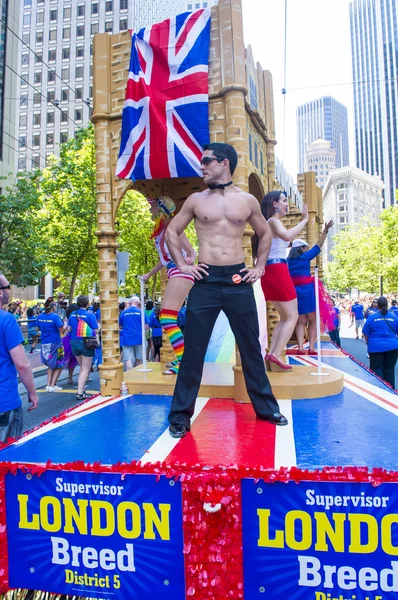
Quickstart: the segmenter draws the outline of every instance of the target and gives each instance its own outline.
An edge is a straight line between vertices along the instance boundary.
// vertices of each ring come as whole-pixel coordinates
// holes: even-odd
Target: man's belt
[[[275,259],[271,259],[267,260],[266,265],[276,264],[280,263],[285,264],[287,264],[287,260],[286,259],[278,258],[273,258]]]

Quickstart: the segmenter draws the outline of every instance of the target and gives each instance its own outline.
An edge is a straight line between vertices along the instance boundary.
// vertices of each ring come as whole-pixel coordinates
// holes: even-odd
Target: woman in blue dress
[[[311,249],[307,250],[308,246],[307,242],[301,239],[297,239],[293,241],[291,250],[288,257],[288,268],[296,290],[298,301],[298,310],[299,316],[296,327],[296,335],[298,343],[298,349],[297,354],[301,355],[305,354],[304,349],[305,328],[308,323],[309,349],[307,354],[312,355],[317,354],[314,347],[316,338],[316,305],[314,279],[311,275],[310,266],[311,261],[320,254],[322,246],[326,239],[329,230],[333,225],[333,221],[329,221],[325,226],[320,238],[317,243]],[[322,322],[327,325],[329,330],[334,328],[332,312],[332,308],[329,304],[321,282],[319,282],[320,294],[320,309]]]

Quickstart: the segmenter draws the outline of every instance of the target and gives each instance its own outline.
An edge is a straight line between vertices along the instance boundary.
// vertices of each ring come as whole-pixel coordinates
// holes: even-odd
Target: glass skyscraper
[[[331,96],[325,96],[297,107],[296,113],[298,136],[298,150],[299,172],[304,172],[305,166],[305,156],[310,144],[318,139],[322,139],[330,142],[332,147],[336,152],[336,167],[348,166],[349,162],[348,125],[347,108]]]
[[[398,122],[397,118],[398,104],[398,45],[397,0],[354,0],[350,5],[350,16],[354,102],[356,150],[356,166],[372,175],[378,175],[383,179],[385,186],[385,206],[387,207],[397,202],[396,197],[398,186]]]

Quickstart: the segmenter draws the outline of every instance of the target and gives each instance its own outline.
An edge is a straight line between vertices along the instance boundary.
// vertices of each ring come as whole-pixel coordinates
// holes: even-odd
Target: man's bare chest
[[[246,206],[232,205],[226,203],[218,205],[214,202],[208,201],[195,208],[195,221],[201,224],[229,224],[233,226],[243,226],[246,222],[250,215],[250,212]]]

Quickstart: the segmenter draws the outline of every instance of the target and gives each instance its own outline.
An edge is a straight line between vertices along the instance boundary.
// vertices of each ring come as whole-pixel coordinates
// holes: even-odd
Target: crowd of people
[[[102,361],[100,324],[101,324],[99,297],[90,302],[88,296],[78,296],[76,303],[67,304],[64,293],[59,292],[56,297],[50,297],[43,301],[29,307],[18,301],[9,303],[3,307],[3,311],[13,315],[26,337],[23,341],[23,345],[30,344],[30,353],[41,352],[41,361],[47,368],[47,382],[46,391],[52,392],[63,390],[57,383],[63,369],[68,369],[68,384],[72,384],[75,366],[80,365],[78,384],[77,399],[82,400],[86,398],[84,387],[89,379],[89,372],[98,368]],[[160,362],[160,350],[162,346],[161,302],[146,301],[144,318],[146,338],[144,350],[142,344],[141,319],[141,301],[136,295],[119,303],[120,356],[125,365],[125,369],[129,370],[141,364],[145,351],[147,361]],[[84,342],[87,332],[84,327],[79,330],[79,322],[83,321],[94,336],[98,335],[99,346],[95,348],[86,348]],[[177,314],[177,323],[181,333],[185,329],[186,299],[183,299],[182,305]],[[167,374],[175,373],[175,368],[166,370]],[[169,366],[175,367],[177,361]]]

